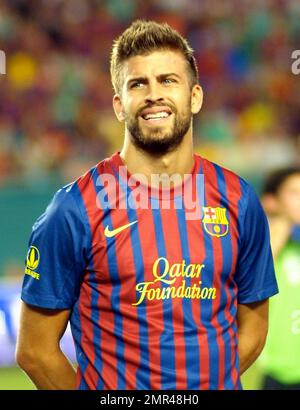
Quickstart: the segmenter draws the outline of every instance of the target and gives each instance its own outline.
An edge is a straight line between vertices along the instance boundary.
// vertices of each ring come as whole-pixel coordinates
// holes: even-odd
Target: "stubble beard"
[[[191,111],[187,108],[183,114],[179,115],[178,112],[173,112],[174,119],[172,121],[172,125],[152,127],[144,131],[143,129],[147,128],[140,125],[140,119],[138,115],[131,118],[127,116],[125,120],[127,128],[130,134],[131,141],[137,148],[154,156],[159,156],[174,151],[181,143],[184,137],[190,128],[192,116]],[[163,128],[169,129],[168,131]]]

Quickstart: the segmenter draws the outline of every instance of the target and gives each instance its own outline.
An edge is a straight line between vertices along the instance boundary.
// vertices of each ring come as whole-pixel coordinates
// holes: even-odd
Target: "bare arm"
[[[16,352],[16,359],[18,364],[28,375],[38,389],[53,390],[73,390],[76,386],[76,372],[70,363],[60,349],[59,342],[66,328],[70,314],[69,310],[54,310],[36,308],[22,303],[21,317]]]
[[[238,348],[240,364],[240,370],[241,374],[246,371],[257,358],[261,352],[264,346],[268,329],[268,298],[266,300],[249,304],[239,304],[237,313],[238,331]]]

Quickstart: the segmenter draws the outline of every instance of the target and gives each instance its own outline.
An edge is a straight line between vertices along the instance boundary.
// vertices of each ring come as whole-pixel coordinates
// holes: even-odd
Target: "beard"
[[[174,119],[170,123],[170,125],[145,127],[140,125],[140,112],[135,117],[130,117],[126,115],[125,119],[132,143],[139,149],[154,156],[159,156],[175,150],[181,143],[191,124],[192,114],[188,106],[187,105],[185,112],[180,115],[176,110],[172,109]],[[152,108],[153,106],[143,108]]]

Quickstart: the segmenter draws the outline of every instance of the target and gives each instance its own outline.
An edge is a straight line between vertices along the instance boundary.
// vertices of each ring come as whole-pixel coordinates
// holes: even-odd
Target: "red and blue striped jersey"
[[[148,193],[146,206],[138,206],[139,195],[134,195],[135,188],[129,182],[130,174],[119,170],[126,168],[118,152],[105,159],[74,182],[58,190],[45,212],[34,224],[30,240],[22,292],[22,300],[31,305],[54,309],[71,309],[70,323],[78,360],[77,389],[241,389],[237,343],[237,305],[263,300],[278,292],[270,249],[268,223],[257,196],[247,182],[232,172],[194,154],[193,171],[180,188],[190,185],[196,204],[192,218],[185,201],[186,189],[171,189],[167,207],[161,189],[151,190],[137,183],[135,189],[142,188]]]

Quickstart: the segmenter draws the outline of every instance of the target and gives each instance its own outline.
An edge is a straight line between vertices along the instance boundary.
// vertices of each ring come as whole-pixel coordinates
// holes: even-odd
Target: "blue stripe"
[[[162,382],[161,389],[176,389],[176,378],[175,357],[174,334],[174,330],[172,324],[172,298],[163,300],[164,330],[161,335],[160,340],[161,366]],[[161,213],[159,207],[159,200],[155,198],[151,198],[151,206],[154,222],[155,235],[157,248],[159,257],[167,257],[164,240],[162,225]],[[163,288],[169,285],[162,283]]]
[[[241,196],[238,202],[238,225],[239,239],[242,237],[243,221],[243,214],[245,207],[243,203],[247,197],[247,186],[239,176],[239,178],[241,194]],[[237,354],[237,358],[235,366],[239,374],[240,374],[240,367],[239,358]],[[238,241],[238,256],[240,253],[241,245],[241,241],[239,240]],[[242,390],[242,386],[241,381],[239,378],[238,384],[238,388]],[[235,342],[238,343],[237,336],[237,328],[233,329],[236,333],[236,335]]]
[[[224,385],[225,389],[234,389],[235,385],[232,377],[231,364],[232,360],[231,347],[231,338],[229,333],[230,325],[225,315],[225,307],[227,303],[227,296],[225,290],[225,284],[230,274],[232,263],[232,246],[231,237],[229,233],[224,236],[219,238],[222,248],[222,256],[223,264],[221,274],[221,299],[220,301],[221,305],[217,317],[218,321],[224,330],[222,335],[225,348],[225,374]],[[220,207],[226,207],[226,214],[230,227],[230,218],[229,209],[230,205],[227,197],[225,177],[222,170],[218,165],[213,164],[215,168],[217,176],[218,189],[220,193],[221,199]],[[229,311],[232,316],[236,318],[236,310],[234,306],[234,292],[232,287],[228,287],[230,295],[230,306]],[[237,353],[234,357],[236,362]],[[235,332],[235,328],[231,330]]]
[[[94,287],[92,287],[91,296],[92,296],[91,301],[92,305],[91,308],[92,315],[91,319],[93,324],[93,343],[95,351],[95,360],[94,367],[99,376],[100,375],[103,363],[102,361],[100,348],[101,332],[98,325],[99,321],[99,309],[97,308],[98,292]],[[78,301],[75,306],[75,310],[73,311],[71,324],[73,322],[72,331],[75,341],[77,360],[81,370],[82,376],[84,379],[84,373],[88,364],[87,358],[81,348],[81,343],[82,329],[78,309]],[[87,241],[90,254],[87,256],[89,257],[91,270],[90,277],[91,282],[95,283],[95,272],[93,262],[91,255],[92,241],[92,237],[90,225],[84,202],[81,193],[77,184],[72,187],[78,205],[85,223],[88,237]],[[84,389],[86,384],[83,379],[78,389]],[[76,314],[78,311],[78,318],[76,318]],[[102,385],[98,386],[101,390]]]
[[[198,339],[197,334],[198,331],[197,326],[193,318],[192,309],[192,299],[182,298],[184,325],[185,350],[186,358],[187,389],[191,390],[194,389],[199,389],[200,383],[200,359]],[[182,256],[187,265],[191,263],[190,258],[188,239],[185,211],[183,204],[183,197],[176,197],[174,201],[177,212],[178,228],[180,233],[180,237],[182,252]],[[185,278],[186,286],[191,286],[191,278]]]
[[[126,388],[125,373],[124,346],[124,341],[122,337],[123,331],[123,321],[122,316],[120,313],[120,296],[121,284],[117,264],[115,237],[110,238],[106,238],[106,244],[108,267],[110,277],[112,286],[112,292],[110,301],[112,310],[114,313],[114,333],[116,340],[116,349],[117,371],[117,390],[123,390]],[[102,207],[104,215],[102,221],[103,231],[108,224],[111,228],[112,226],[110,212],[109,202],[104,202],[102,195],[97,195]],[[98,170],[94,170],[93,177],[94,186],[97,194],[104,188],[100,181]],[[99,390],[102,383],[99,379]],[[97,305],[92,304],[96,307]],[[100,310],[96,308],[95,310]]]
[[[140,352],[140,365],[136,375],[136,390],[151,389],[150,377],[149,354],[149,347],[148,324],[146,320],[144,303],[140,305],[136,306],[139,328]],[[145,277],[141,244],[138,228],[136,224],[130,227],[131,243],[134,261],[136,276],[136,283],[145,282]],[[126,184],[114,169],[121,188],[125,194],[126,205],[132,189]],[[127,206],[127,213],[129,222],[132,222],[138,219],[136,210],[131,207]]]
[[[80,383],[77,390],[87,390],[89,389],[85,381],[84,376],[88,363],[87,357],[85,355],[82,349],[82,341],[81,343],[82,335],[82,328],[80,320],[79,311],[78,305],[80,304],[78,299],[76,303],[73,307],[72,312],[70,319],[71,330],[74,341],[76,353],[76,356],[79,367],[81,374],[81,378]]]

